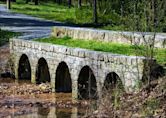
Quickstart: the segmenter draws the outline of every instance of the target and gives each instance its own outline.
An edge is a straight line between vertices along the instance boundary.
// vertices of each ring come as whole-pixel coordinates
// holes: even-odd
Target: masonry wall
[[[37,67],[38,61],[39,59],[43,57],[47,62],[51,78],[51,83],[53,91],[55,91],[55,80],[56,70],[59,64],[59,63],[64,62],[68,65],[69,71],[71,75],[72,83],[72,94],[73,98],[77,98],[77,84],[79,74],[82,68],[87,65],[91,68],[96,78],[97,83],[97,87],[99,95],[101,95],[101,90],[103,86],[104,81],[108,73],[113,72],[115,72],[120,78],[125,88],[126,92],[130,92],[135,90],[135,88],[138,83],[138,81],[142,79],[144,67],[144,62],[145,58],[141,57],[131,56],[127,56],[116,54],[107,53],[103,52],[86,50],[87,49],[72,48],[64,46],[48,44],[46,43],[42,43],[31,41],[22,40],[16,39],[12,39],[10,42],[10,46],[11,54],[15,63],[14,65],[15,67],[15,74],[17,79],[18,77],[18,67],[20,58],[23,54],[27,55],[31,66],[31,79],[34,84],[35,82],[35,75]]]
[[[79,39],[94,40],[108,42],[123,43],[127,44],[140,45],[152,45],[153,43],[153,39],[154,35],[153,33],[149,33],[131,32],[126,32],[116,31],[100,30],[92,29],[82,28],[64,27],[54,27],[53,29],[52,36],[57,37],[61,37],[68,36],[75,39]],[[155,39],[154,46],[160,48],[166,48],[166,34],[164,33],[157,33]],[[143,35],[145,35],[145,39],[143,39]]]

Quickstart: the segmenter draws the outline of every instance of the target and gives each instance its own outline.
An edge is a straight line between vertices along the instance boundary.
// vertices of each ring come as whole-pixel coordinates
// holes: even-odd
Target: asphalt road
[[[19,38],[30,40],[31,39],[44,37],[48,37],[50,35],[52,27],[55,26],[67,26],[66,24],[58,22],[48,21],[40,18],[32,17],[27,15],[14,13],[6,9],[6,6],[2,5],[0,5],[0,28],[6,30],[17,32],[21,32],[23,34]]]

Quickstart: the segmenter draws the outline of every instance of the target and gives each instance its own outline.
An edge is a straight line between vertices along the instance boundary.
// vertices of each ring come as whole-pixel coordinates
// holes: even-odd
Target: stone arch
[[[28,56],[26,54],[22,54],[19,61],[18,74],[18,79],[21,80],[31,80],[31,68]]]
[[[36,72],[36,83],[38,84],[43,83],[50,82],[51,78],[50,80],[50,75],[48,65],[46,60],[42,57],[42,59],[41,57],[38,61]]]
[[[57,92],[65,92],[69,93],[72,92],[72,84],[71,77],[68,66],[63,60],[60,64],[59,62],[59,64],[56,71],[55,86],[56,93]]]
[[[122,82],[119,76],[114,72],[111,72],[107,74],[105,79],[103,88],[104,90],[108,90],[119,89],[124,90],[124,87]]]
[[[97,97],[97,84],[96,79],[93,72],[89,66],[84,66],[81,70],[79,74],[78,81],[78,98],[81,99],[96,99]]]

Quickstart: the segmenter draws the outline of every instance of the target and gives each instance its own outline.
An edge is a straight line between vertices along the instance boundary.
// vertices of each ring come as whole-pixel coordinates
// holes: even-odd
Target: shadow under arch
[[[38,63],[36,73],[36,83],[38,84],[43,83],[50,82],[50,75],[48,65],[45,59],[44,58],[40,58],[38,61]]]
[[[72,84],[71,77],[68,66],[67,65],[65,62],[63,62],[59,63],[59,64],[56,71],[55,86],[56,93],[57,92],[63,92],[68,93],[72,92]]]
[[[84,66],[81,70],[79,74],[78,81],[78,98],[81,99],[97,99],[97,88],[96,79],[93,73],[93,72],[89,66]]]
[[[119,89],[123,91],[124,91],[124,87],[122,82],[119,76],[114,72],[109,72],[111,73],[108,73],[104,82],[104,84],[103,89],[106,90],[110,90]]]
[[[18,71],[18,80],[31,80],[31,68],[29,60],[27,56],[28,55],[22,54],[21,58],[20,56]]]

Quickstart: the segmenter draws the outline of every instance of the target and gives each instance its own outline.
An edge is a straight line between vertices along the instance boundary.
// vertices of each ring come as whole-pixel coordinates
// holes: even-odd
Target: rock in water
[[[39,87],[42,91],[46,91],[51,90],[51,86],[47,83],[43,83],[39,85]]]

